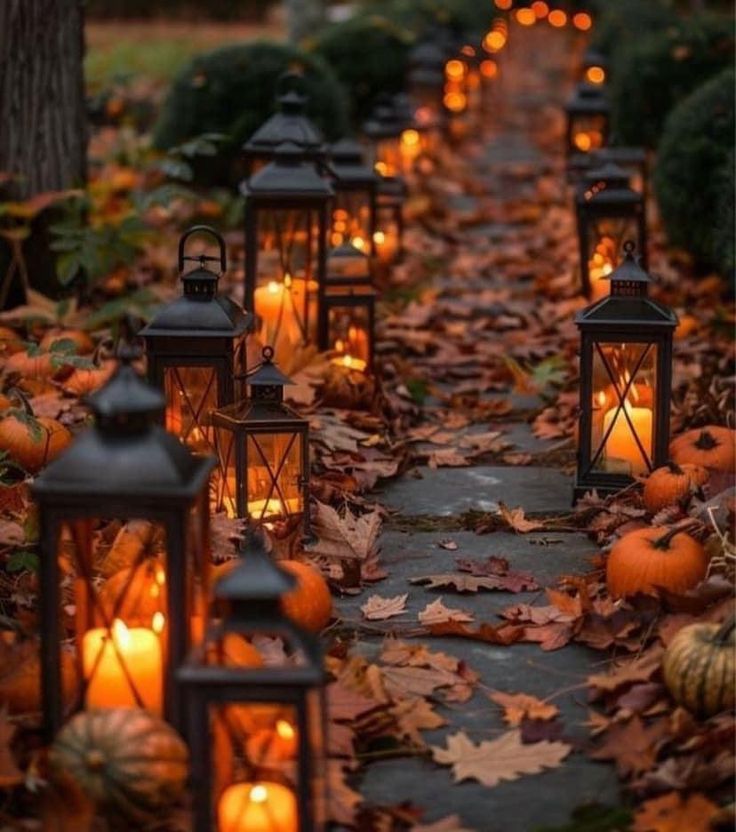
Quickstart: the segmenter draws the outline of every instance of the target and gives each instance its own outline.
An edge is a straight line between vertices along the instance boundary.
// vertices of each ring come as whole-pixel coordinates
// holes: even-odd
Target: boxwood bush
[[[396,93],[403,88],[412,36],[409,32],[381,15],[366,13],[325,28],[314,41],[304,44],[328,63],[347,90],[353,123],[360,124],[367,118],[377,95],[383,92]]]
[[[707,82],[678,105],[667,119],[655,169],[654,184],[662,219],[671,242],[690,251],[701,264],[716,268],[727,276],[733,277],[734,257],[734,168],[733,139],[735,126],[734,109],[735,72],[730,68]]]
[[[673,107],[706,80],[725,68],[733,65],[734,48],[733,21],[727,16],[700,15],[684,19],[653,34],[626,42],[614,54],[611,70],[611,110],[613,132],[623,144],[643,145],[654,148],[658,144],[665,119]]]
[[[494,8],[491,3],[484,0],[364,0],[362,5],[363,9],[383,15],[398,25],[407,29],[419,38],[431,30],[443,27],[458,37],[480,36],[486,30],[494,12]]]
[[[675,19],[672,9],[667,7],[663,0],[599,0],[596,4],[595,26],[592,33],[591,49],[611,57],[623,45],[635,39],[661,31],[673,23]]]
[[[308,113],[330,141],[338,139],[347,129],[347,109],[345,93],[334,73],[319,56],[306,53],[289,45],[262,41],[223,47],[195,57],[177,76],[164,103],[153,133],[153,145],[160,149],[166,149],[205,133],[220,133],[226,136],[219,153],[217,170],[208,165],[207,179],[223,182],[232,172],[232,164],[239,154],[240,146],[274,111],[277,80],[286,69],[301,68],[304,74],[304,86],[309,98]]]

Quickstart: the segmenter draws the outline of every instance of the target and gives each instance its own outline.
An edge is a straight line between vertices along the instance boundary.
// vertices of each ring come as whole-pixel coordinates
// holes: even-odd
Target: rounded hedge
[[[305,45],[329,64],[347,91],[353,124],[360,124],[369,116],[375,98],[382,92],[396,93],[402,90],[407,68],[407,61],[412,38],[410,33],[381,15],[370,14],[357,16],[325,28],[317,38]]]
[[[483,0],[366,0],[362,6],[366,9],[385,16],[396,24],[408,30],[419,38],[438,28],[446,29],[455,36],[462,37],[479,36],[486,31],[494,12],[492,4]]]
[[[735,73],[730,68],[707,82],[678,105],[667,119],[654,174],[654,185],[660,211],[670,242],[691,252],[700,264],[716,268],[727,276],[733,277],[734,259],[734,168],[733,139],[735,126],[734,101]]]
[[[667,7],[662,0],[598,0],[596,7],[597,12],[591,40],[591,49],[610,57],[622,46],[634,39],[660,31],[673,23],[673,10]]]
[[[331,69],[317,56],[288,45],[262,41],[223,47],[195,57],[177,76],[164,103],[153,133],[153,145],[159,149],[167,149],[204,133],[220,133],[226,136],[219,155],[220,169],[215,179],[226,178],[231,165],[240,153],[240,147],[275,110],[275,97],[278,78],[289,69],[299,68],[303,71],[305,91],[309,98],[307,113],[324,133],[327,140],[333,141],[344,135],[348,124],[345,92]]]
[[[729,17],[701,15],[684,19],[658,32],[639,39],[631,40],[616,51],[612,62],[610,91],[612,130],[622,144],[643,145],[654,148],[658,145],[665,119],[672,108],[705,81],[722,70],[733,65],[734,47],[733,24]]]

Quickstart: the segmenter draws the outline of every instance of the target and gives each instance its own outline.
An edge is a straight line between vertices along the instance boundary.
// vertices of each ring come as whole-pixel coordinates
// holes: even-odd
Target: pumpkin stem
[[[18,400],[26,416],[31,417],[35,416],[33,409],[27,396],[22,390],[16,387],[13,387],[8,390],[8,396]]]
[[[719,444],[712,434],[706,430],[702,430],[698,438],[694,443],[695,447],[702,451],[708,451],[716,448]]]
[[[689,520],[683,523],[679,524],[672,527],[666,532],[651,543],[657,549],[667,550],[668,549],[673,538],[678,534],[682,532],[685,532],[696,527],[697,523],[696,521]]]
[[[681,467],[677,463],[673,461],[669,461],[667,464],[670,473],[674,475],[681,475],[684,473]]]
[[[730,638],[736,626],[736,615],[732,614],[721,625],[715,635],[715,641],[720,644],[725,644]]]

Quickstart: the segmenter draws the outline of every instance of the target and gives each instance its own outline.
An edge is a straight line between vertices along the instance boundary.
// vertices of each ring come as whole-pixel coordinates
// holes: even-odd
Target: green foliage
[[[358,125],[369,116],[373,102],[378,94],[384,92],[395,93],[403,89],[411,38],[410,34],[383,16],[372,14],[354,17],[323,29],[314,42],[306,45],[328,63],[347,90],[353,122]]]
[[[611,807],[595,803],[578,807],[573,811],[571,821],[560,826],[549,827],[551,826],[536,827],[535,832],[624,832],[629,829],[632,819],[631,811],[623,807]]]
[[[483,0],[364,0],[363,6],[365,10],[384,15],[393,22],[420,37],[427,32],[438,27],[443,28],[458,36],[481,35],[488,27],[490,21],[494,15],[494,8],[490,3]]]
[[[58,253],[57,262],[57,275],[61,286],[67,286],[77,279],[89,286],[108,274],[116,267],[131,263],[142,248],[149,234],[148,229],[138,216],[130,214],[121,219],[100,217],[94,225],[87,222],[87,213],[90,207],[89,201],[85,198],[72,201],[66,218],[50,227],[54,240],[51,245],[52,250]]]
[[[182,144],[204,132],[217,132],[225,135],[218,157],[219,166],[198,167],[200,178],[223,182],[233,175],[233,164],[239,155],[241,146],[275,110],[275,97],[278,78],[288,69],[298,67],[303,70],[305,91],[309,97],[307,113],[323,131],[328,140],[335,140],[344,134],[347,124],[347,110],[344,91],[331,69],[317,56],[306,53],[289,45],[263,41],[224,47],[196,57],[183,69],[176,79],[164,104],[153,134],[154,145],[161,150]]]
[[[623,45],[632,41],[664,30],[674,22],[673,11],[664,0],[597,0],[597,13],[591,41],[591,48],[610,57]]]
[[[621,143],[655,148],[659,141],[665,119],[673,107],[706,80],[733,63],[734,43],[732,19],[725,16],[701,15],[682,20],[653,34],[640,38],[629,39],[615,52],[611,74],[611,88],[612,130]]]
[[[671,242],[688,250],[704,265],[715,267],[733,278],[734,258],[734,168],[733,139],[735,126],[734,107],[735,72],[729,69],[707,82],[678,105],[667,119],[655,169],[654,184],[661,216]]]
[[[6,568],[8,572],[13,573],[26,571],[31,572],[38,572],[39,560],[38,555],[34,552],[26,550],[16,550],[10,554],[6,562]]]

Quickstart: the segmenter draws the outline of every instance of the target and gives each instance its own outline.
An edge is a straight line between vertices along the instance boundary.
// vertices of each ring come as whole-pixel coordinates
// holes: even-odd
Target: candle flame
[[[586,80],[594,84],[602,84],[605,80],[606,75],[604,69],[599,66],[590,66],[586,72]]]
[[[115,642],[124,650],[130,646],[130,634],[128,628],[122,620],[116,618],[113,623],[112,631]]]
[[[586,133],[577,133],[574,137],[574,143],[577,148],[582,151],[585,152],[589,151],[592,145],[591,137]]]
[[[402,132],[401,137],[402,143],[413,148],[419,144],[420,138],[418,131],[414,129],[407,129]]]
[[[383,162],[379,161],[374,164],[374,170],[381,176],[388,176],[389,170],[387,164]]]
[[[258,784],[251,788],[249,796],[252,803],[263,803],[267,801],[268,797],[268,793],[267,789],[264,785]]]
[[[365,247],[365,243],[364,239],[360,236],[354,236],[351,241],[353,246],[361,252]]]
[[[344,342],[340,339],[336,339],[334,349],[338,352],[343,352],[344,350]]]
[[[285,288],[289,289],[291,287],[292,283],[292,277],[290,273],[286,272],[284,276],[283,284]]]
[[[382,245],[385,241],[385,236],[384,232],[380,231],[376,231],[373,236],[374,242],[379,245]]]
[[[152,623],[152,631],[158,635],[162,634],[165,624],[165,617],[163,613],[159,611],[153,614]]]
[[[295,736],[295,729],[287,720],[279,719],[276,724],[276,732],[282,739],[289,740],[293,739]]]
[[[280,290],[280,287],[277,281],[271,280],[268,284],[268,292],[271,294],[278,294]]]
[[[160,586],[164,585],[166,580],[164,568],[160,566],[156,569],[155,578],[156,583]]]
[[[598,406],[602,408],[606,405],[607,399],[605,392],[601,390],[598,393],[596,398]]]

